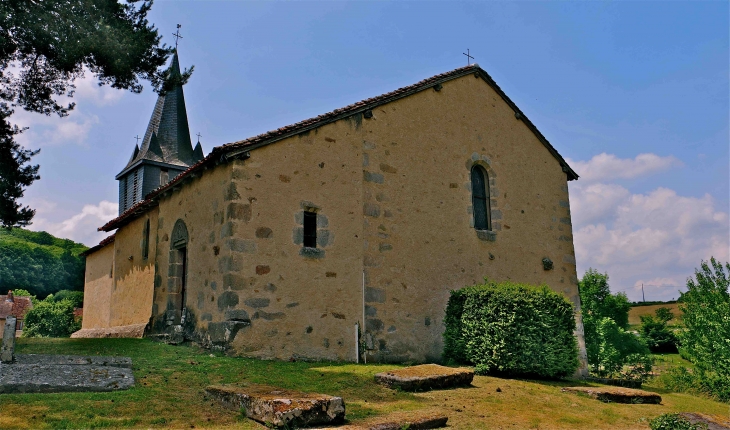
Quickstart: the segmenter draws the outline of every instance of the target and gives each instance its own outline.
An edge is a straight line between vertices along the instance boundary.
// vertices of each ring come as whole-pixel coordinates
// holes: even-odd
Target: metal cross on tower
[[[197,135],[198,139],[198,143],[200,143],[200,137],[202,137],[202,136],[198,131]]]
[[[137,135],[138,136],[133,137],[137,140],[137,145],[138,143],[141,138]]]
[[[184,38],[180,35],[179,30],[181,28],[181,24],[177,24],[177,28],[176,33],[173,34],[173,35],[176,39],[176,44],[175,48],[177,51],[178,43],[179,39],[180,39]]]
[[[470,53],[469,49],[467,49],[467,53],[463,53],[463,55],[467,56],[467,60],[468,64],[466,65],[470,65],[470,60],[473,59],[474,59],[474,57],[470,55]]]

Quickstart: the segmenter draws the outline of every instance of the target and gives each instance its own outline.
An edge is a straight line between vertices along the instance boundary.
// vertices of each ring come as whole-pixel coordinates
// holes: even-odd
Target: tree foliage
[[[607,377],[644,380],[648,375],[652,366],[648,348],[632,334],[627,332],[630,304],[626,295],[622,293],[611,294],[607,274],[601,274],[594,269],[590,268],[579,282],[582,316],[588,362],[591,373],[600,377]]]
[[[97,78],[100,84],[137,93],[143,90],[139,79],[149,80],[157,91],[164,91],[170,78],[159,70],[173,50],[162,44],[156,28],[148,22],[147,16],[153,1],[79,0],[46,0],[42,1],[6,0],[0,3],[0,225],[8,227],[29,225],[35,211],[17,203],[25,188],[38,178],[38,166],[27,165],[37,152],[23,149],[14,142],[14,137],[22,131],[10,123],[9,118],[15,107],[47,115],[67,116],[74,107],[75,103],[61,104],[59,97],[72,97],[75,89],[74,81],[82,77],[87,69]],[[186,79],[191,71],[186,71],[181,79]]]
[[[24,321],[23,337],[68,337],[74,332],[80,329],[80,323],[74,319],[74,305],[72,301],[68,300],[55,301],[49,300],[43,300],[35,303],[33,308],[26,313]]]
[[[34,232],[17,228],[10,230],[0,230],[0,292],[11,290],[23,289],[33,296],[43,297],[61,290],[82,290],[84,281],[85,261],[79,254],[88,248],[84,245],[67,239],[59,239],[45,232]]]
[[[711,257],[710,262],[702,261],[700,269],[695,270],[695,279],[689,278],[687,282],[687,292],[681,293],[682,302],[679,306],[683,313],[683,322],[686,329],[680,335],[681,346],[683,351],[696,366],[693,374],[696,379],[695,384],[711,394],[725,401],[730,401],[730,263],[721,264]]]
[[[675,317],[669,308],[658,308],[655,312],[655,316],[649,315],[640,315],[641,322],[640,331],[642,338],[652,352],[659,353],[677,353],[677,337],[672,330],[668,327],[667,323]]]

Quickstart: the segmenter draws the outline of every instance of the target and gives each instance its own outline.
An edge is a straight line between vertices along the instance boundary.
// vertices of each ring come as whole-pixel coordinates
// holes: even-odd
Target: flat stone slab
[[[633,404],[660,404],[662,399],[659,394],[642,390],[620,387],[564,387],[561,391],[565,392],[580,393],[585,394],[595,399],[605,402]]]
[[[144,330],[146,326],[146,322],[142,324],[137,324],[105,328],[85,329],[80,330],[71,334],[70,338],[142,338],[144,334]]]
[[[305,393],[262,385],[250,385],[243,387],[219,386],[210,386],[205,389],[207,395],[215,399],[228,408],[237,411],[244,411],[247,417],[259,422],[277,427],[306,427],[317,425],[338,424],[343,422],[345,417],[345,404],[342,398],[321,394]]]
[[[376,374],[375,381],[390,388],[399,388],[405,391],[422,391],[436,389],[442,389],[470,385],[474,377],[474,373],[471,369],[463,368],[453,368],[432,364],[424,364]]]
[[[693,413],[686,412],[678,414],[689,421],[693,424],[703,423],[707,426],[707,430],[730,430],[730,418],[715,416],[708,415],[700,413]]]
[[[15,358],[15,364],[32,365],[85,365],[106,366],[127,368],[132,369],[132,360],[128,357],[106,356],[90,356],[68,355],[25,354],[18,354]]]
[[[0,363],[0,394],[7,393],[44,393],[67,392],[101,392],[127,389],[134,386],[134,377],[131,368],[131,359],[124,357],[95,357],[39,355],[32,354],[28,355],[17,355],[14,363]]]

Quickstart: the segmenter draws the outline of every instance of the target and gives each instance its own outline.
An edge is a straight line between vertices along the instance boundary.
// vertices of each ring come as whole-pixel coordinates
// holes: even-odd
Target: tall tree
[[[72,97],[75,89],[74,81],[82,77],[86,69],[95,75],[100,84],[139,93],[143,89],[140,79],[149,80],[157,91],[165,91],[167,77],[160,69],[174,49],[160,44],[161,37],[156,28],[146,20],[153,1],[128,0],[124,3],[113,0],[3,0],[0,4],[0,200],[0,225],[7,228],[30,224],[35,211],[16,202],[23,196],[24,189],[38,178],[38,165],[30,165],[30,159],[39,152],[23,149],[13,139],[22,131],[8,121],[15,107],[43,114],[65,116],[74,108],[75,103],[63,104],[58,99],[63,96]],[[189,76],[189,71],[183,74],[183,79]]]

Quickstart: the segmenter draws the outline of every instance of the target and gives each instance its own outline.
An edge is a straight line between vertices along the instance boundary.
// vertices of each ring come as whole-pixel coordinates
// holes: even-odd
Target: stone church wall
[[[84,313],[82,321],[82,329],[98,329],[110,327],[111,297],[113,286],[114,242],[111,243],[96,251],[86,257],[84,296]]]
[[[428,90],[374,109],[372,118],[363,121],[363,198],[366,289],[366,342],[371,356],[379,361],[438,360],[442,351],[443,316],[450,290],[480,282],[485,278],[540,284],[545,283],[579,305],[566,176],[558,162],[493,89],[480,79],[468,76],[444,83],[440,91]],[[470,172],[474,164],[482,166],[489,175],[492,231],[479,233],[474,229]],[[542,261],[545,257],[554,262],[553,270],[545,270]]]
[[[138,294],[132,314],[152,311],[152,333],[162,333],[181,323],[187,335],[210,347],[231,348],[241,354],[263,358],[355,360],[355,323],[364,321],[363,340],[369,361],[438,361],[442,350],[443,317],[450,290],[490,279],[547,284],[579,306],[566,175],[554,157],[484,80],[469,75],[378,107],[368,116],[359,114],[251,151],[249,159],[225,163],[201,172],[160,199],[158,208],[118,229],[114,298]],[[489,175],[492,231],[477,232],[473,227],[470,169],[478,163]],[[180,293],[183,263],[172,236],[177,222],[186,227],[187,275],[184,296]],[[317,212],[317,248],[303,248],[303,211]],[[142,264],[137,257],[146,216],[151,218],[151,261]],[[115,321],[136,319],[115,308],[110,318]],[[144,310],[148,295],[144,286],[154,285],[154,302]],[[548,258],[554,267],[547,271],[542,262]],[[184,302],[186,313],[178,312]]]

